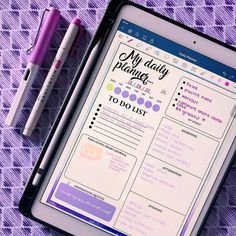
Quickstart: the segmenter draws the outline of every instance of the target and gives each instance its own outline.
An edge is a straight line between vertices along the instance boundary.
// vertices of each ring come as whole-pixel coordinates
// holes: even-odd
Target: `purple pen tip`
[[[52,12],[55,12],[53,13],[58,15],[59,14],[60,16],[60,12],[57,8],[53,7],[51,7],[48,9]]]
[[[74,18],[71,23],[73,23],[78,26],[82,25],[81,24],[81,23],[80,19],[76,18]]]

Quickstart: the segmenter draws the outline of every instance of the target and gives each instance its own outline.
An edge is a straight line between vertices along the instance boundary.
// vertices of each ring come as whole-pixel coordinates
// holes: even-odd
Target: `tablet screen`
[[[65,213],[116,235],[181,235],[194,225],[194,220],[198,215],[217,175],[235,135],[234,115],[236,83],[235,70],[196,52],[125,20],[121,20],[108,51],[100,67],[78,118],[42,197],[42,202]]]

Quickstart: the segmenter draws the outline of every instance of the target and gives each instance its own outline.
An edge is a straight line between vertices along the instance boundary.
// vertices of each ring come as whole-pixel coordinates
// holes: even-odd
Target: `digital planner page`
[[[139,236],[148,235],[179,235],[187,222],[199,195],[202,190],[207,196],[208,190],[203,188],[209,173],[214,173],[213,163],[220,167],[236,133],[234,120],[235,110],[235,82],[220,75],[197,65],[197,61],[186,48],[180,49],[177,56],[172,42],[126,21],[122,20],[112,42],[81,112],[42,198],[42,202],[73,216],[102,228],[114,234]],[[203,56],[206,64],[207,58]]]

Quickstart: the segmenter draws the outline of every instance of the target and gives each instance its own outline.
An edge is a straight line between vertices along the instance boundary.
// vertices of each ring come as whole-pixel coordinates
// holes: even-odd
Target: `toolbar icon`
[[[136,37],[139,37],[139,33],[137,31],[135,34]]]
[[[169,54],[165,54],[164,58],[167,59],[169,58]]]
[[[182,63],[182,67],[187,68],[188,66],[188,64],[186,63]]]
[[[148,47],[147,46],[146,51],[150,51],[152,48],[153,47]]]
[[[146,40],[147,38],[147,36],[145,35],[143,35],[142,40]]]
[[[157,50],[153,53],[158,56],[160,55],[160,52],[161,51]]]
[[[211,75],[210,78],[211,80],[215,80],[215,79],[214,75]]]
[[[128,29],[128,33],[131,34],[132,34],[133,30],[132,29]]]
[[[141,47],[142,45],[141,41],[140,43],[137,43],[136,45],[137,47]]]
[[[174,61],[172,62],[177,64],[179,60],[176,58],[175,58],[172,60]]]
[[[150,39],[149,42],[151,44],[155,43],[154,42],[154,39]]]

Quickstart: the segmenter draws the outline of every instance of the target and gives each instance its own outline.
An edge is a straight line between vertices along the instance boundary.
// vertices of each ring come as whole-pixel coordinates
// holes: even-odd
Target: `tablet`
[[[119,9],[94,67],[90,68],[91,76],[87,77],[85,67],[78,83],[78,89],[86,81],[80,101],[73,110],[73,115],[69,125],[63,131],[64,135],[35,197],[30,210],[35,219],[74,235],[115,235],[154,236],[159,235],[174,236],[179,235],[192,236],[197,234],[227,170],[232,162],[236,144],[235,140],[236,128],[235,114],[236,94],[236,76],[235,71],[236,63],[235,50],[173,22],[160,17],[132,4],[127,3]],[[87,65],[91,64],[91,56]]]

